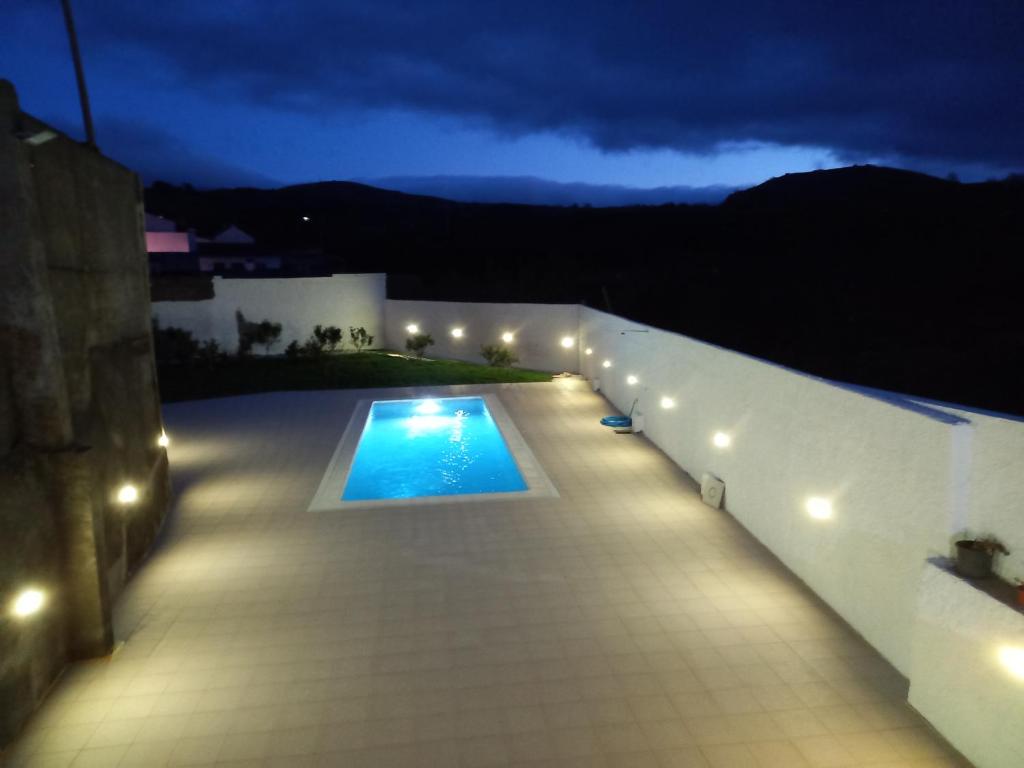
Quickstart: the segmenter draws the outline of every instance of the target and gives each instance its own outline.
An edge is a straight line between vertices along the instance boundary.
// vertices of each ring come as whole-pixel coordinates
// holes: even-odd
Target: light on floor
[[[45,603],[45,594],[39,589],[30,588],[22,591],[11,604],[11,613],[18,618],[24,618],[39,612]]]
[[[125,484],[118,490],[117,499],[119,503],[127,505],[136,503],[139,496],[137,488],[131,484]]]
[[[667,396],[663,396],[660,401],[660,404],[663,409],[670,409],[675,407],[675,400],[672,398]]]
[[[605,359],[602,364],[602,367],[606,368],[610,368],[612,365],[612,361],[608,359]]]
[[[502,341],[505,343],[510,343],[514,342],[515,338],[514,334],[511,332],[504,332],[501,337]]]
[[[414,335],[418,334],[420,330],[418,324],[413,323],[406,326],[406,330],[410,335]]]
[[[999,651],[999,659],[1003,666],[1009,671],[1011,675],[1019,679],[1024,680],[1024,647],[1003,646]]]
[[[729,447],[731,444],[731,436],[721,431],[714,433],[712,441],[715,447],[724,449]]]
[[[638,384],[638,378],[634,375],[628,375],[626,379],[627,384],[632,385],[630,386]]]
[[[566,349],[571,348],[574,344],[574,340],[572,336],[566,336],[561,339],[561,346]]]
[[[811,497],[807,499],[805,506],[808,513],[811,517],[818,519],[828,519],[832,517],[833,511],[831,501],[825,498],[819,497]]]
[[[170,442],[169,438],[165,432],[161,432],[157,442],[160,447],[165,448],[169,446]]]
[[[456,327],[451,330],[451,336],[457,339],[463,338],[464,334],[464,329],[460,327]]]

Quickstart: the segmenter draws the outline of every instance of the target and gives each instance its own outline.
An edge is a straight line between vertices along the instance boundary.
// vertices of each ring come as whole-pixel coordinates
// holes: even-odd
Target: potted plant
[[[996,553],[1009,554],[1005,546],[992,536],[979,539],[965,539],[956,542],[957,555],[956,560],[956,570],[966,578],[979,579],[985,578],[991,574],[993,558]]]

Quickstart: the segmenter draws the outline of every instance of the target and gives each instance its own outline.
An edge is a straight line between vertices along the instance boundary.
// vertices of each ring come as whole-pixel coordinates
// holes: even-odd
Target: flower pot
[[[1017,603],[1022,606],[1024,606],[1024,586],[1017,587]]]
[[[956,569],[964,577],[974,579],[982,579],[987,577],[991,574],[993,554],[990,550],[974,540],[961,540],[956,543],[957,552]]]

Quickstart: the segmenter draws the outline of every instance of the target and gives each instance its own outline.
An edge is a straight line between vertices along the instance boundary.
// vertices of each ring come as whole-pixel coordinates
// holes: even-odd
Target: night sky
[[[577,184],[561,193],[586,197],[588,186],[668,188],[643,200],[686,198],[689,187],[748,186],[782,173],[871,161],[974,181],[1024,170],[1024,4],[1018,0],[670,2],[461,2],[456,0],[347,2],[75,0],[74,7],[101,149],[142,172],[145,179],[212,185],[270,185],[330,179],[357,179],[426,191],[446,184],[464,198],[486,199],[510,175],[544,198],[545,180]],[[14,81],[25,109],[79,137],[81,133],[74,79],[58,0],[7,3],[0,28],[0,75]]]

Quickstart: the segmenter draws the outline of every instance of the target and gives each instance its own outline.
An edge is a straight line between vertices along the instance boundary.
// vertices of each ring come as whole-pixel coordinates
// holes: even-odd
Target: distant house
[[[197,271],[196,251],[194,232],[190,231],[184,232],[178,231],[175,223],[160,216],[146,212],[145,217],[145,240],[151,273],[185,273]]]

